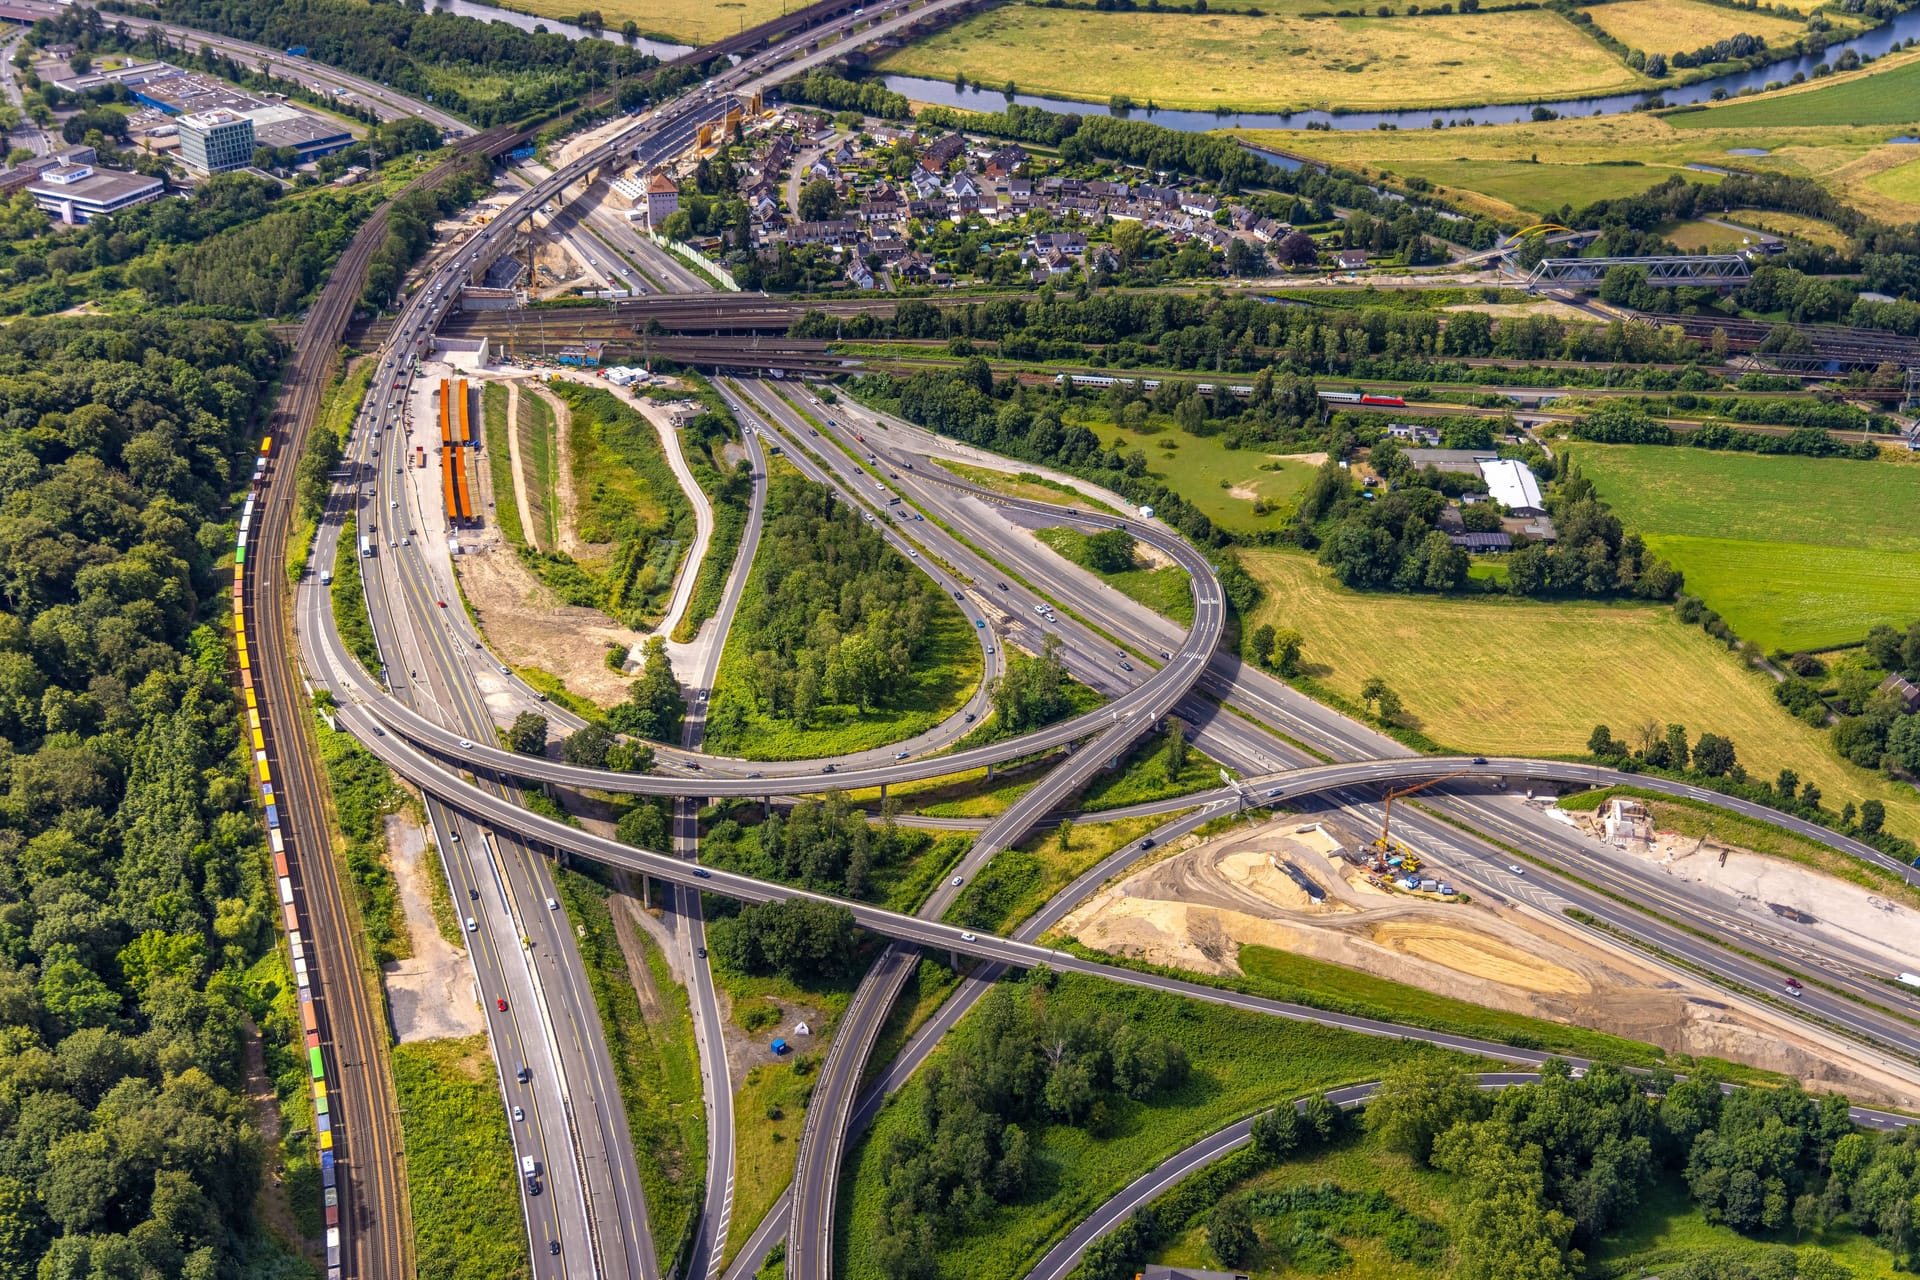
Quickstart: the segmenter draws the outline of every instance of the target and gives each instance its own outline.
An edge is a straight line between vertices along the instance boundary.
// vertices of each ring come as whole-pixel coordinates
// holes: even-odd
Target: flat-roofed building
[[[84,224],[97,217],[117,213],[160,197],[165,189],[160,179],[125,171],[98,168],[89,164],[63,166],[44,171],[27,189],[38,207],[67,224]]]
[[[297,156],[297,163],[305,163],[345,149],[354,142],[353,134],[342,124],[286,104],[271,104],[239,112],[252,121],[255,147],[292,148]]]
[[[225,108],[216,109],[181,116],[178,121],[181,159],[190,169],[206,175],[250,166],[255,148],[254,122],[246,116]]]

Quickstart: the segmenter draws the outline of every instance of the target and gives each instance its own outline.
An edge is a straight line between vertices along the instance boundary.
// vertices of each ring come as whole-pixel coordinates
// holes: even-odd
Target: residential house
[[[925,167],[937,173],[943,172],[957,160],[965,155],[966,143],[964,136],[956,132],[946,134],[927,145],[922,153],[921,162]]]
[[[1028,179],[1022,178],[1011,178],[1006,185],[1011,206],[1016,211],[1023,212],[1030,208],[1033,202],[1032,182]]]
[[[1339,252],[1336,256],[1336,265],[1343,270],[1354,270],[1363,269],[1368,266],[1368,251],[1361,249],[1347,249]]]
[[[1218,198],[1210,195],[1182,192],[1179,196],[1179,208],[1190,216],[1212,219],[1219,206]]]
[[[1076,232],[1053,232],[1037,234],[1029,239],[1029,245],[1036,256],[1045,258],[1056,252],[1072,257],[1078,257],[1085,254],[1088,242],[1085,234]]]
[[[1028,159],[1027,153],[1017,145],[1009,145],[993,151],[986,160],[984,171],[989,178],[998,178],[1010,175],[1026,163]]]
[[[872,272],[860,258],[854,257],[846,269],[846,278],[857,288],[863,290],[873,290],[876,286],[876,279]]]
[[[980,194],[980,187],[973,177],[964,170],[955,175],[946,188],[947,194],[957,201],[977,201]]]
[[[943,192],[943,183],[937,175],[920,166],[916,166],[908,180],[908,184],[919,199],[931,199]]]
[[[1910,714],[1920,713],[1920,687],[1899,674],[1890,675],[1879,684],[1877,688],[1894,694],[1900,701],[1905,711]]]

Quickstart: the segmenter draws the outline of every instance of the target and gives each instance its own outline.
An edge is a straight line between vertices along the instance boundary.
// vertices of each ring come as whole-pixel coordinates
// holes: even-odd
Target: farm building
[[[1479,469],[1494,500],[1503,508],[1516,515],[1544,514],[1544,501],[1537,479],[1526,465],[1514,459],[1493,459],[1479,461]]]

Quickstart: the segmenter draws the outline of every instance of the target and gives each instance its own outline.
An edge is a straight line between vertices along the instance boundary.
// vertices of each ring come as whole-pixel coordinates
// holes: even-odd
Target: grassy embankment
[[[792,1179],[804,1114],[815,1076],[857,979],[805,988],[779,976],[748,976],[714,965],[714,982],[728,1000],[732,1022],[753,1039],[760,1052],[776,1034],[795,1040],[795,1051],[776,1059],[769,1053],[736,1085],[735,1174],[734,1205],[725,1249],[728,1260],[737,1252]],[[804,1039],[791,1036],[796,1010],[804,1009],[810,1032]]]
[[[1903,627],[1920,615],[1920,529],[1913,517],[1920,509],[1920,466],[1883,462],[1753,455],[1656,446],[1576,445],[1573,455],[1629,529],[1644,534],[1650,546],[1685,573],[1687,589],[1723,615],[1736,634],[1770,651],[1826,648],[1858,643],[1875,623]]]
[[[509,546],[516,549],[526,544],[528,535],[521,521],[512,471],[512,455],[509,437],[516,425],[510,421],[508,388],[502,383],[491,382],[484,385],[481,397],[481,425],[487,451],[489,472],[494,498],[495,517]]]
[[[1061,975],[1049,999],[1061,1013],[1103,1013],[1133,1022],[1144,1032],[1177,1038],[1191,1061],[1187,1082],[1145,1103],[1110,1097],[1108,1134],[1096,1138],[1083,1129],[1035,1124],[1031,1130],[1037,1189],[1019,1205],[995,1207],[971,1230],[942,1245],[941,1276],[1019,1276],[1063,1233],[1136,1176],[1234,1119],[1311,1090],[1375,1077],[1386,1063],[1430,1053],[1437,1062],[1454,1056],[1405,1042],[1383,1041],[1314,1025],[1290,1023],[1074,975]],[[889,1140],[916,1110],[925,1085],[918,1077],[888,1103],[865,1139],[850,1153],[839,1202],[837,1275],[853,1280],[875,1280],[881,1273],[869,1249],[880,1207]],[[964,1018],[934,1058],[965,1051],[970,1021]]]
[[[671,593],[675,574],[694,538],[695,519],[651,424],[604,389],[557,382],[550,386],[570,407],[569,457],[562,459],[543,454],[554,434],[542,428],[551,411],[534,391],[523,395],[523,406],[533,405],[522,455],[538,539],[541,525],[556,533],[555,544],[537,552],[522,550],[522,562],[567,604],[600,609],[634,629],[645,629],[659,622]],[[554,466],[567,465],[572,480],[578,540],[577,555],[558,549],[558,506]]]
[[[1003,933],[1033,914],[1074,879],[1112,853],[1168,821],[1173,814],[1097,822],[1077,822],[1069,836],[1069,847],[1061,848],[1059,829],[1033,833],[989,862],[955,900],[944,916],[951,923]]]
[[[375,365],[372,359],[364,358],[349,372],[343,367],[326,393],[318,419],[310,429],[307,452],[312,453],[323,432],[330,433],[334,440],[344,443],[354,417],[365,397]],[[287,570],[289,582],[296,584],[305,576],[318,519],[309,516],[296,505],[293,524],[287,543]],[[288,460],[283,458],[277,465],[284,465]]]
[[[708,413],[727,425],[725,435],[687,430],[679,435],[693,476],[707,499],[713,516],[713,531],[686,609],[671,637],[678,643],[692,642],[705,622],[717,612],[744,534],[751,502],[752,482],[728,463],[723,451],[726,445],[740,441],[740,427],[720,395],[703,380],[683,375],[694,386],[694,396]],[[685,398],[681,396],[652,395],[655,399]]]
[[[1356,593],[1341,588],[1310,558],[1292,551],[1243,551],[1242,563],[1266,590],[1247,623],[1293,627],[1303,634],[1307,673],[1332,692],[1356,703],[1363,682],[1378,675],[1404,700],[1410,724],[1452,749],[1543,756],[1582,754],[1594,724],[1606,723],[1618,736],[1649,720],[1728,735],[1750,774],[1769,779],[1785,766],[1819,785],[1829,808],[1877,797],[1887,806],[1889,829],[1920,834],[1920,800],[1913,792],[1843,761],[1832,748],[1830,735],[1796,721],[1772,698],[1772,683],[1666,607],[1630,602],[1547,601]]]
[[[316,716],[313,726],[340,839],[339,853],[358,907],[360,924],[376,965],[412,957],[413,949],[395,879],[388,862],[385,817],[399,809],[405,797],[384,765],[348,734],[330,729]]]
[[[1336,105],[1354,109],[1391,109],[1537,100],[1542,84],[1553,84],[1557,97],[1628,90],[1652,84],[1566,20],[1542,9],[1454,15],[1332,17],[1316,0],[1283,0],[1261,6],[1264,15],[1148,13],[1006,6],[976,15],[891,55],[880,66],[886,72],[951,80],[957,73],[994,90],[1010,80],[1022,91],[1103,103],[1117,93],[1168,108],[1285,111]],[[983,107],[999,109],[998,95]]]
[[[1363,1132],[1355,1132],[1324,1149],[1280,1163],[1234,1185],[1226,1193],[1314,1188],[1329,1184],[1359,1196],[1384,1195],[1396,1207],[1438,1224],[1450,1234],[1459,1230],[1465,1201],[1457,1180],[1386,1148]],[[1708,1223],[1677,1178],[1656,1181],[1626,1224],[1603,1235],[1586,1250],[1588,1276],[1625,1277],[1671,1272],[1687,1259],[1742,1259],[1768,1246],[1725,1227]],[[1299,1242],[1312,1246],[1324,1230],[1347,1255],[1338,1273],[1353,1280],[1423,1280],[1452,1271],[1451,1256],[1438,1268],[1397,1255],[1385,1238],[1322,1222],[1303,1226]],[[1894,1280],[1890,1255],[1847,1225],[1777,1240],[1801,1250],[1817,1248],[1832,1254],[1855,1280]],[[1164,1265],[1203,1268],[1219,1266],[1206,1242],[1206,1222],[1201,1218],[1150,1256],[1150,1261]],[[1242,1269],[1260,1277],[1299,1274],[1287,1269],[1289,1238],[1263,1221],[1259,1246]]]
[[[1255,448],[1232,450],[1225,447],[1224,437],[1200,437],[1178,429],[1168,415],[1151,415],[1144,430],[1129,430],[1115,423],[1104,408],[1087,405],[1072,408],[1069,418],[1095,432],[1104,448],[1118,448],[1123,454],[1137,449],[1147,454],[1147,472],[1203,511],[1214,524],[1236,535],[1280,528],[1297,495],[1306,488],[1322,458],[1317,455],[1271,454]]]
[[[555,460],[557,449],[556,423],[553,409],[545,397],[530,385],[522,388],[518,419],[514,425],[522,452],[523,480],[526,484],[530,514],[535,527],[528,532],[543,551],[558,548],[560,528],[564,515],[558,493]]]
[[[513,1152],[494,1068],[484,1036],[400,1044],[392,1052],[396,1093],[407,1157],[405,1163],[413,1212],[418,1273],[422,1280],[511,1280],[531,1274]]]
[[[1443,198],[1502,219],[1553,213],[1564,201],[1577,208],[1593,200],[1633,194],[1679,173],[1689,181],[1714,183],[1716,176],[1684,168],[1699,163],[1753,171],[1772,171],[1814,179],[1871,216],[1896,223],[1920,217],[1920,163],[1912,147],[1887,143],[1904,125],[1920,124],[1920,53],[1888,55],[1867,68],[1775,92],[1661,115],[1638,113],[1459,129],[1319,133],[1287,130],[1250,130],[1239,135],[1254,143],[1327,160],[1376,180],[1422,177],[1440,187]],[[1733,155],[1756,148],[1766,155]]]
[[[1076,528],[1054,527],[1037,530],[1035,537],[1068,560],[1087,568],[1123,594],[1184,625],[1192,625],[1194,611],[1188,573],[1174,565],[1150,566],[1136,553],[1134,569],[1111,573],[1092,568],[1085,560],[1085,546],[1089,535]]]
[[[329,596],[337,627],[344,645],[368,673],[377,677],[382,667],[375,637],[367,611],[361,574],[356,517],[349,515],[342,522]]]
[[[647,974],[631,974],[615,931],[605,886],[583,874],[557,870],[555,884],[575,928],[619,1085],[662,1270],[671,1268],[695,1219],[704,1190],[706,1139],[701,1077],[687,995],[673,977],[665,958],[643,930],[634,930],[646,955]],[[643,985],[648,997],[644,1007],[639,991]]]
[[[959,477],[979,486],[1008,496],[1066,506],[1075,506],[1102,511],[1116,511],[1110,504],[1093,499],[1071,486],[1030,471],[1014,473],[943,460],[938,465]]]

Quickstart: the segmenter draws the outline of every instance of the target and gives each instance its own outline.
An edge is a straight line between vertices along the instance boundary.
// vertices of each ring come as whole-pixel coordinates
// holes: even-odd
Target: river
[[[597,34],[573,23],[468,0],[435,0],[431,7],[460,16],[486,21],[503,22],[523,30],[532,31],[537,27],[573,39],[598,38],[624,44],[617,26]],[[693,47],[642,38],[635,41],[633,47],[666,61],[689,51]],[[582,0],[583,8],[592,8],[592,0]]]
[[[1464,108],[1336,112],[1315,109],[1281,113],[1133,109],[1125,115],[1181,131],[1206,131],[1230,127],[1265,129],[1304,129],[1309,123],[1339,130],[1370,130],[1387,123],[1403,129],[1430,128],[1436,119],[1448,125],[1517,123],[1529,120],[1536,104],[1568,117],[1626,113],[1658,92],[1670,106],[1705,102],[1720,88],[1731,97],[1750,87],[1758,91],[1772,81],[1786,82],[1799,72],[1811,78],[1814,67],[1852,49],[1864,57],[1878,58],[1910,37],[1920,38],[1920,9],[1912,9],[1848,41],[1832,44],[1818,56],[1805,55],[1705,80],[1684,87],[1600,96]],[[980,111],[1001,110],[1008,101],[998,88],[956,89],[952,82],[892,74],[883,78],[889,88],[914,100]],[[1116,115],[1105,105],[1017,92],[1012,100],[1022,105],[1085,115]]]

